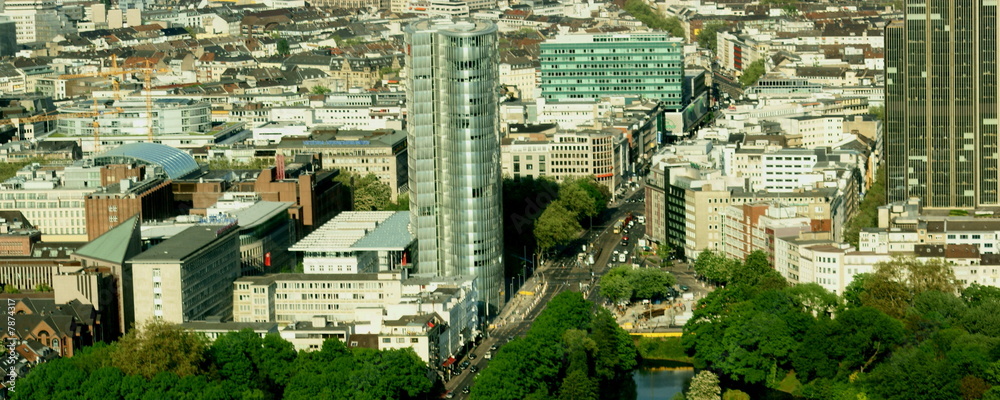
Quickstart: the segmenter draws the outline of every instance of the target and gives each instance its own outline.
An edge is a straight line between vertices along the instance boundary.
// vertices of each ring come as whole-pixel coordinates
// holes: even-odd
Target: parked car
[[[471,392],[471,388],[469,386],[465,386],[462,390],[463,393],[467,394]]]
[[[444,396],[445,399],[451,399],[455,397],[455,395],[452,391],[448,391]]]
[[[463,370],[468,368],[471,364],[469,361],[464,361],[460,364],[460,368]]]
[[[473,373],[477,373],[479,370],[479,368],[477,366],[473,365],[470,367],[470,371]]]
[[[477,357],[475,353],[470,353],[468,356],[469,359],[475,359]]]
[[[684,285],[680,285],[679,287],[681,291],[686,292],[690,290],[690,288],[688,286]]]

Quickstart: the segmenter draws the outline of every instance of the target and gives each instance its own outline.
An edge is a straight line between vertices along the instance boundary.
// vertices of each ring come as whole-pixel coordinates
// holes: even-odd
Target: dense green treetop
[[[410,349],[380,351],[360,348],[348,349],[336,339],[327,340],[320,351],[296,353],[291,344],[274,333],[263,338],[249,329],[222,335],[209,345],[203,337],[162,322],[153,322],[132,331],[116,344],[102,344],[82,349],[73,358],[61,358],[38,365],[17,381],[16,391],[10,394],[13,399],[265,399],[314,399],[318,398],[375,400],[416,399],[424,398],[430,393],[433,382],[428,379],[426,364]]]
[[[637,352],[629,335],[618,326],[613,316],[605,309],[597,308],[576,292],[563,292],[553,298],[535,321],[526,336],[507,343],[494,355],[489,367],[480,373],[472,390],[471,398],[478,400],[564,399],[606,399],[617,398],[615,387],[628,378],[637,364]]]
[[[774,273],[759,256],[750,255],[746,262],[736,262],[706,251],[694,265],[700,276],[712,275],[726,284],[699,301],[683,331],[682,343],[698,365],[722,376],[724,385],[761,394],[764,388],[778,389],[791,375],[799,384],[789,386],[794,395],[812,399],[1000,399],[1000,289],[972,284],[960,292],[950,266],[942,262],[899,258],[877,265],[874,273],[858,275],[839,297],[814,284],[783,285],[773,281]]]

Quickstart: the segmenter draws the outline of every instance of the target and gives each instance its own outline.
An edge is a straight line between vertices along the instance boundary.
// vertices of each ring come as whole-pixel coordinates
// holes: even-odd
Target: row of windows
[[[956,239],[956,237],[963,240],[968,239],[970,235],[963,234],[961,235],[950,234],[946,236],[949,239]],[[975,235],[971,235],[971,239],[976,240],[981,239],[981,235],[977,234],[973,234]]]
[[[406,338],[398,337],[400,338],[396,338],[396,343],[406,343]],[[392,338],[382,338],[382,343],[392,343]],[[410,338],[410,343],[419,343],[419,338]]]
[[[632,63],[628,64],[614,63],[597,63],[593,64],[555,64],[547,66],[552,69],[628,69],[632,70],[637,69],[646,69],[655,68],[663,71],[658,75],[682,75],[679,64],[670,64],[658,63],[654,64],[642,63]]]

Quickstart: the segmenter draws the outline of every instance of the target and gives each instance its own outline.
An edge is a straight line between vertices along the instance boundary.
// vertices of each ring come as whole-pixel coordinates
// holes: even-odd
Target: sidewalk
[[[500,313],[493,321],[488,330],[490,334],[511,323],[523,321],[525,313],[537,304],[537,301],[548,287],[546,282],[541,282],[537,272],[536,272],[520,287]],[[533,292],[535,294],[530,296],[519,293],[523,291]],[[543,268],[538,271],[543,272],[547,269],[543,263]]]

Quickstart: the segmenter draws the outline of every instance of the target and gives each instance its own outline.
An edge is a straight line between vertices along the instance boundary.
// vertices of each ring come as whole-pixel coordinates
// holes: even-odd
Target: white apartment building
[[[259,277],[242,277],[234,283],[233,304],[235,322],[276,322],[283,327],[282,336],[295,343],[298,350],[317,350],[326,337],[338,337],[353,347],[359,346],[362,337],[373,337],[378,349],[411,348],[428,363],[436,365],[452,356],[480,332],[473,277],[425,278],[407,278],[404,270],[372,274],[277,274]]]
[[[25,73],[21,70],[17,68],[11,63],[0,64],[0,95],[8,95],[25,93],[27,88],[27,79]]]
[[[84,197],[98,189],[101,183],[100,170],[96,168],[70,167],[45,168],[35,165],[23,168],[15,177],[0,183],[0,209],[19,210],[42,232],[44,241],[87,241],[87,230]]]
[[[503,176],[516,178],[525,177],[552,177],[558,182],[568,179],[586,177],[592,177],[605,186],[613,193],[622,182],[623,169],[626,164],[627,144],[620,132],[610,131],[575,131],[557,133],[543,141],[503,139],[501,147],[501,162]]]
[[[3,5],[2,14],[11,18],[16,23],[16,42],[20,44],[46,42],[63,33],[67,30],[68,22],[67,17],[56,10],[57,1],[52,0],[6,0]]]
[[[523,58],[519,58],[509,62],[501,62],[499,65],[499,77],[501,85],[516,87],[521,100],[526,101],[532,101],[538,97],[536,92],[539,92],[538,74],[538,70],[529,59]]]
[[[739,35],[728,32],[718,32],[717,37],[717,56],[719,60],[719,65],[724,69],[732,71],[742,71],[755,61],[765,56],[767,52],[760,49],[768,45],[764,42],[758,41],[745,35]]]
[[[535,100],[537,109],[537,123],[557,123],[561,129],[572,130],[584,126],[593,126],[595,121],[604,117],[612,110],[613,106],[608,101],[592,100],[567,100],[551,101],[540,97]]]
[[[844,125],[844,116],[799,116],[801,117],[780,118],[775,120],[788,135],[801,135],[802,147],[809,149],[820,147],[832,147],[851,135],[843,133]]]
[[[402,129],[403,106],[350,106],[342,105],[340,106],[305,107],[298,106],[294,107],[274,107],[269,110],[269,121],[288,122],[303,122],[308,129],[320,125],[330,126],[345,129],[370,130],[393,129]]]
[[[467,18],[470,14],[470,7],[468,3],[464,1],[436,0],[417,0],[411,2],[408,8],[408,12],[416,14],[423,17],[438,17],[461,18]]]
[[[915,219],[901,221],[906,225],[894,226],[900,223],[899,218],[892,222],[892,226],[866,229],[859,234],[859,250],[880,253],[913,253],[918,245],[966,246],[972,245],[980,255],[1000,254],[1000,220],[965,217],[919,217]],[[885,210],[893,205],[880,207],[880,211]]]
[[[816,154],[810,151],[794,151],[787,149],[777,153],[763,154],[762,159],[762,170],[763,190],[782,192],[792,192],[793,190],[811,187],[824,180],[824,175],[820,172],[813,170],[818,158]]]
[[[408,228],[410,215],[408,211],[357,211],[341,213],[311,233],[289,249],[303,254],[303,273],[308,274],[371,274],[380,272],[395,271],[408,266],[407,254],[415,240]]]
[[[398,302],[401,296],[401,271],[373,274],[278,274],[239,278],[234,282],[233,303],[233,317],[235,322],[276,322],[283,326],[301,321],[308,321],[317,316],[325,317],[328,321],[350,322],[355,320],[355,310],[374,307],[379,308]]]

